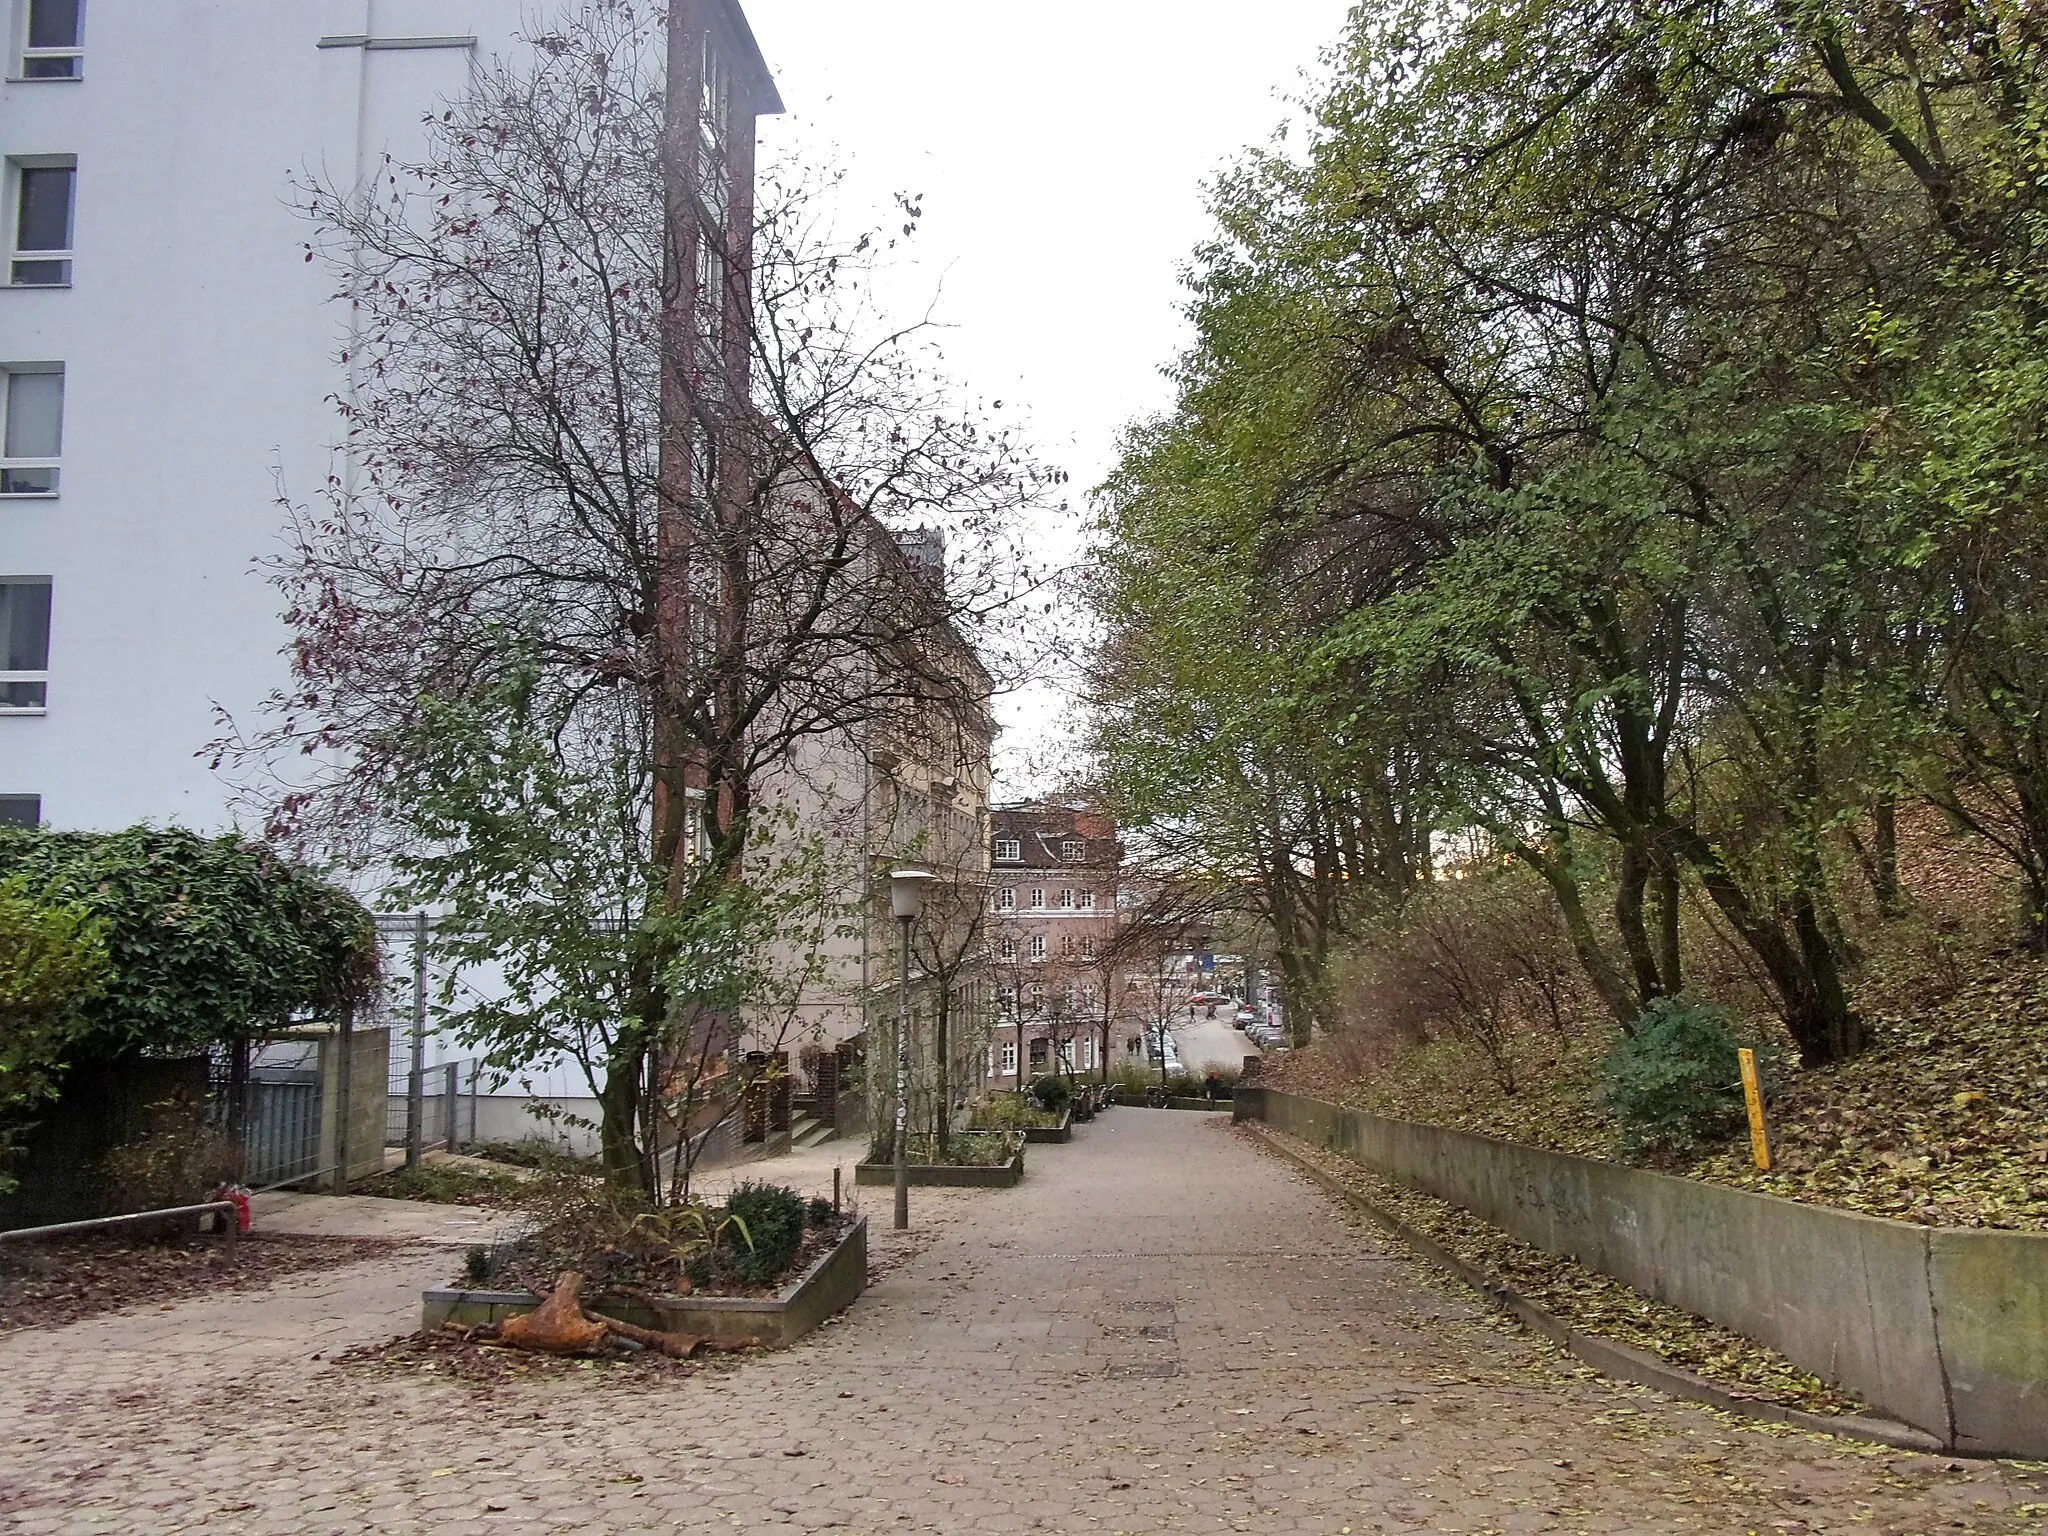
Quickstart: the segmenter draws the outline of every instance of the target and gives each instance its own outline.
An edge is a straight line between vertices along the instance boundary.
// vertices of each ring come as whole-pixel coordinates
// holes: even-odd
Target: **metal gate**
[[[320,1075],[317,1070],[258,1066],[251,1070],[243,1123],[244,1183],[259,1190],[309,1177],[321,1171],[321,1104]]]

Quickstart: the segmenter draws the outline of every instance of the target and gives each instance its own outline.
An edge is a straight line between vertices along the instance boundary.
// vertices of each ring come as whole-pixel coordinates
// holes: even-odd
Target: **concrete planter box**
[[[1026,1144],[1057,1144],[1071,1141],[1073,1116],[1071,1106],[1062,1112],[1059,1123],[1052,1127],[1027,1127],[1022,1130]]]
[[[1007,1163],[983,1166],[910,1164],[907,1169],[908,1183],[919,1186],[965,1188],[1002,1188],[1014,1186],[1022,1179],[1024,1164],[1024,1151],[1020,1148]],[[894,1164],[863,1161],[855,1165],[855,1184],[863,1186],[892,1186],[894,1181]]]
[[[773,1297],[665,1296],[650,1299],[589,1297],[589,1306],[623,1322],[665,1331],[702,1335],[725,1344],[752,1337],[771,1348],[786,1348],[858,1298],[867,1284],[867,1224],[863,1216],[825,1253]],[[496,1323],[533,1310],[540,1302],[530,1291],[499,1291],[438,1288],[423,1293],[423,1328],[431,1330],[446,1322],[472,1326]]]
[[[1170,1097],[1162,1107],[1173,1110],[1205,1112],[1232,1111],[1233,1105],[1231,1098],[1222,1098],[1214,1101],[1198,1097]],[[1122,1106],[1145,1108],[1149,1107],[1142,1092],[1136,1093],[1120,1087],[1114,1090],[1113,1102]]]

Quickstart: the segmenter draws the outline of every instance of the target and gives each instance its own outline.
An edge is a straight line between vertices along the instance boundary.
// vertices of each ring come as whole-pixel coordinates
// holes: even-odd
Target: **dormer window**
[[[1021,860],[1021,840],[1016,838],[996,838],[994,844],[994,857],[996,861],[1009,862]]]
[[[1066,862],[1081,862],[1085,857],[1085,845],[1084,841],[1071,839],[1061,842],[1061,858]]]

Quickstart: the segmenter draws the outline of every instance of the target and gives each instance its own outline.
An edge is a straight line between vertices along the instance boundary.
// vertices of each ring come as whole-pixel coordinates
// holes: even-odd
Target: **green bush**
[[[789,1268],[801,1247],[806,1221],[806,1205],[802,1198],[786,1187],[749,1181],[738,1186],[726,1200],[726,1211],[745,1225],[746,1237],[737,1237],[737,1246],[721,1246],[719,1251],[722,1262],[742,1285],[759,1288],[773,1284]]]
[[[1682,998],[1653,1000],[1633,1029],[1602,1059],[1603,1103],[1620,1121],[1621,1150],[1630,1157],[1667,1159],[1684,1156],[1735,1131],[1745,1117],[1738,1056],[1739,1043],[1733,1014],[1721,1005]]]
[[[1010,1130],[1055,1127],[1059,1121],[1059,1112],[1041,1107],[1034,1099],[1025,1095],[1005,1092],[991,1095],[987,1102],[973,1107],[972,1124],[975,1129]]]
[[[813,1227],[824,1227],[830,1224],[837,1214],[831,1200],[821,1197],[813,1197],[806,1207],[808,1220]]]
[[[37,901],[30,896],[25,879],[0,881],[0,1193],[13,1187],[4,1166],[38,1118],[41,1106],[53,1097],[73,1048],[88,1031],[88,1007],[103,992],[111,977],[102,923],[80,903]]]
[[[1064,1111],[1071,1102],[1072,1089],[1064,1078],[1057,1075],[1047,1074],[1033,1079],[1026,1090],[1043,1110],[1056,1115]]]
[[[220,1041],[263,1036],[299,1018],[330,1019],[378,1000],[378,953],[372,916],[352,895],[266,848],[231,835],[208,839],[183,829],[139,827],[104,834],[0,826],[0,878],[44,908],[78,907],[98,921],[111,967],[103,987],[84,1006],[90,1033],[78,1052],[105,1060],[134,1050],[166,1056],[196,1052]]]
[[[215,1187],[232,1179],[237,1171],[234,1148],[210,1126],[205,1100],[193,1092],[181,1092],[146,1106],[140,1135],[105,1155],[102,1166],[108,1195],[115,1213],[162,1209],[206,1201]]]

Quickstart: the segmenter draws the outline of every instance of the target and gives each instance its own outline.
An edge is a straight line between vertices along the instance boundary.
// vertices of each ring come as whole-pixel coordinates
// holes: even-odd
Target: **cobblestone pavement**
[[[2019,1532],[2039,1529],[2048,1491],[2024,1468],[1922,1457],[1764,1430],[1579,1374],[1351,1224],[1307,1181],[1246,1143],[1221,1117],[1123,1108],[1079,1129],[1070,1146],[1032,1148],[1029,1179],[1013,1192],[917,1192],[909,1243],[876,1233],[882,1278],[845,1318],[791,1351],[676,1380],[603,1372],[480,1387],[330,1364],[322,1355],[408,1327],[420,1285],[445,1273],[449,1252],[409,1246],[397,1258],[277,1286],[0,1341],[0,1529],[21,1532],[415,1532],[433,1536],[780,1529],[952,1536],[983,1532],[1447,1532]]]

